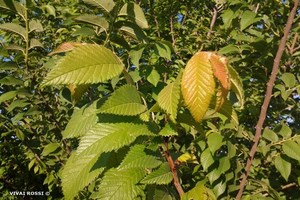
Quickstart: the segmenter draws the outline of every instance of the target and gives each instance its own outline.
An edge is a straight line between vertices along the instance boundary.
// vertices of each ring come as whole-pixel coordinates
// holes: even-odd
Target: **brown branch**
[[[258,122],[256,126],[256,131],[254,141],[254,143],[251,149],[248,160],[246,165],[245,172],[243,175],[242,181],[240,182],[239,189],[238,193],[236,197],[237,200],[240,200],[242,196],[244,188],[246,184],[247,178],[250,172],[250,170],[255,153],[256,153],[259,140],[260,139],[263,126],[267,113],[267,109],[269,106],[272,94],[273,86],[275,82],[277,74],[278,74],[280,61],[284,51],[286,44],[287,38],[289,34],[295,15],[299,2],[299,0],[295,0],[295,3],[293,8],[290,13],[284,30],[284,34],[280,41],[280,43],[274,61],[271,75],[269,80],[267,84],[267,88],[264,101],[261,110]]]
[[[174,34],[173,21],[173,16],[171,16],[170,19],[170,32],[172,40],[172,45],[175,50],[175,46],[176,42]]]
[[[168,162],[172,172],[173,178],[173,183],[176,189],[180,196],[181,197],[183,196],[184,192],[182,188],[178,177],[177,168],[177,164],[175,163],[174,162],[172,158],[169,153],[168,144],[167,142],[164,142],[164,144],[166,148],[166,151],[165,149],[164,154]]]
[[[215,23],[217,18],[218,12],[218,10],[215,6],[213,9],[213,13],[210,25],[210,28],[207,34],[207,37],[210,37],[211,34]]]

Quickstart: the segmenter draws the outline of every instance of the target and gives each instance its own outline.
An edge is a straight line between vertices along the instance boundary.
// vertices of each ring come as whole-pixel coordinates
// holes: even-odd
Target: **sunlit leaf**
[[[167,164],[169,163],[164,163],[156,170],[152,172],[144,178],[141,182],[141,183],[148,184],[152,184],[163,185],[168,184],[173,180],[173,176],[169,165]]]
[[[34,31],[38,32],[42,32],[44,30],[42,25],[39,20],[31,20],[29,23],[29,28],[30,32]]]
[[[65,42],[61,44],[57,47],[57,48],[47,55],[51,56],[58,53],[63,53],[71,51],[75,48],[86,44],[87,43],[71,42]]]
[[[204,183],[198,182],[195,187],[184,194],[181,198],[181,200],[216,200],[216,198],[214,194],[211,190],[204,186],[206,185],[202,184]]]
[[[130,85],[124,85],[118,89],[113,93],[99,110],[102,113],[106,113],[120,115],[127,115],[131,116],[140,114],[146,110],[146,106],[142,104],[141,98],[137,90],[134,86]]]
[[[180,100],[180,85],[181,73],[180,73],[174,82],[169,84],[162,90],[160,92],[158,95],[157,100],[159,106],[168,113],[173,121],[177,118],[177,113],[178,107]]]
[[[247,10],[241,15],[240,26],[241,31],[242,31],[247,28],[247,27],[260,20],[259,18],[256,18],[256,13],[252,11]]]
[[[238,105],[240,109],[243,109],[244,105],[244,94],[243,85],[241,79],[238,74],[236,70],[230,66],[228,66],[230,76],[231,86],[232,91],[236,94],[238,100],[239,105]]]
[[[145,173],[144,169],[139,168],[119,169],[115,169],[113,168],[106,172],[99,186],[99,191],[92,194],[91,198],[96,199],[105,200],[112,199],[110,200],[119,199],[126,199],[130,200],[133,199],[139,195],[143,194],[142,188],[136,184],[141,180]]]
[[[277,157],[276,157],[274,162],[275,164],[276,169],[277,169],[286,181],[288,181],[288,177],[290,176],[291,172],[291,163],[287,161],[287,160],[280,156],[279,156]]]
[[[111,51],[105,47],[94,44],[86,44],[78,47],[64,57],[49,73],[42,83],[43,86],[47,85],[62,84],[78,84],[97,83],[106,81],[120,74],[123,70],[123,64],[117,56]]]
[[[291,158],[295,159],[299,161],[300,161],[300,145],[297,143],[293,141],[285,141],[283,144],[282,148],[284,153]]]
[[[206,171],[210,165],[211,166],[214,162],[214,160],[212,156],[211,152],[209,148],[206,149],[201,153],[200,158],[200,163],[203,167],[204,171]]]
[[[215,82],[213,74],[213,70],[211,66],[210,58],[213,53],[211,52],[198,52],[190,59],[183,73],[181,84],[183,98],[192,115],[197,122],[200,122],[205,114],[208,108],[215,89]]]

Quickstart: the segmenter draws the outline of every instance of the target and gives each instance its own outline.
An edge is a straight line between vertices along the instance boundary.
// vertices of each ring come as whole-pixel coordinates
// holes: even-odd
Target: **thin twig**
[[[178,176],[177,170],[177,166],[174,162],[171,156],[170,155],[168,147],[168,143],[166,142],[164,142],[164,144],[166,148],[166,151],[165,149],[164,154],[168,162],[172,172],[173,178],[173,183],[176,189],[180,196],[181,197],[183,196],[184,192],[180,183]]]
[[[214,7],[213,9],[213,13],[210,25],[210,28],[207,34],[207,37],[210,37],[211,34],[215,23],[217,18],[218,12],[218,11],[217,7]]]
[[[256,126],[256,131],[254,141],[254,143],[251,149],[248,160],[246,165],[245,172],[243,175],[242,181],[240,182],[239,189],[238,193],[236,197],[237,200],[240,200],[242,196],[244,188],[246,184],[247,178],[250,172],[250,170],[255,153],[256,153],[259,140],[260,139],[263,126],[267,113],[267,109],[269,105],[272,95],[273,86],[275,82],[277,74],[278,74],[280,61],[284,51],[286,44],[287,38],[289,34],[295,15],[299,2],[299,0],[295,0],[295,3],[293,8],[290,13],[284,30],[284,34],[280,41],[280,43],[274,61],[271,75],[269,80],[267,84],[267,88],[264,101],[261,110],[258,122]]]
[[[176,42],[174,34],[173,21],[173,16],[171,16],[170,19],[170,32],[172,40],[172,45],[175,50],[175,46]]]

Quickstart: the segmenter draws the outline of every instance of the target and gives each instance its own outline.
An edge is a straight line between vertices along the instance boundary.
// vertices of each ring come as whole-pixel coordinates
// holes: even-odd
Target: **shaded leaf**
[[[63,138],[68,138],[82,136],[86,134],[96,123],[98,118],[96,113],[97,111],[97,102],[94,102],[94,103],[87,107],[85,106],[78,110],[75,110],[70,119],[65,129],[62,133]]]
[[[49,73],[42,83],[43,86],[47,85],[60,84],[76,84],[97,83],[106,81],[118,75],[122,72],[123,68],[123,64],[117,56],[113,52],[106,48],[102,46],[94,44],[86,44],[75,49],[70,53],[65,56]]]
[[[36,47],[42,47],[43,49],[43,45],[39,40],[32,38],[30,41],[30,45],[29,49],[35,48]]]
[[[147,79],[152,85],[156,87],[160,79],[160,75],[154,67],[151,72],[147,77]]]
[[[142,9],[138,4],[131,2],[124,4],[120,11],[118,15],[121,16],[128,16],[128,18],[134,21],[139,26],[144,29],[149,28],[148,23],[145,17],[144,13]]]
[[[16,1],[10,0],[0,0],[0,8],[3,8],[14,12],[17,13],[25,20],[25,18],[26,8],[20,3]]]
[[[147,37],[141,28],[137,25],[133,23],[129,22],[122,22],[122,21],[118,23],[121,25],[121,26],[119,30],[123,32],[134,39],[141,41],[145,43],[147,43],[148,39]],[[118,25],[117,22],[116,25]]]
[[[42,156],[46,156],[50,154],[59,148],[60,148],[60,144],[58,143],[50,143],[46,145],[43,150],[41,154]]]
[[[100,8],[108,13],[114,8],[115,4],[116,3],[112,0],[82,0],[86,3],[97,7]]]
[[[75,18],[75,20],[89,23],[100,27],[106,30],[109,28],[109,25],[105,18],[97,15],[90,15],[86,14]]]
[[[30,32],[34,31],[38,32],[42,32],[44,30],[42,25],[39,20],[31,20],[29,23],[29,28]]]
[[[16,98],[17,92],[18,91],[11,91],[7,92],[3,94],[0,95],[0,103],[1,103],[8,100],[13,99],[15,96]]]
[[[183,98],[186,104],[192,115],[197,122],[200,122],[205,114],[210,104],[211,98],[214,93],[215,87],[215,83],[213,75],[213,71],[211,65],[210,60],[209,60],[213,53],[211,52],[197,52],[189,61],[183,73],[181,84]]]
[[[164,185],[168,184],[173,180],[173,176],[169,165],[168,163],[163,163],[158,169],[152,172],[144,178],[141,182],[142,183],[147,184],[151,184]]]
[[[130,58],[133,65],[134,64],[138,69],[139,67],[139,61],[145,48],[143,46],[142,48],[135,50],[137,49],[134,49],[130,50],[129,55]]]
[[[241,31],[242,31],[247,28],[247,27],[260,20],[259,18],[256,18],[256,13],[252,11],[247,10],[241,15],[240,26]]]
[[[104,104],[99,110],[102,113],[114,114],[119,115],[127,115],[132,116],[137,115],[145,111],[146,110],[146,106],[142,104],[142,102],[139,94],[135,86],[129,85],[124,85],[116,90],[108,99]]]
[[[208,135],[207,140],[208,146],[212,154],[214,154],[216,150],[217,151],[224,143],[223,140],[223,136],[216,132],[212,132],[212,133]]]
[[[241,79],[238,74],[236,70],[230,66],[228,66],[229,74],[230,74],[231,88],[236,95],[239,102],[239,105],[238,105],[240,109],[243,109],[244,105],[244,94],[243,85]]]
[[[86,44],[87,43],[71,42],[65,42],[63,43],[56,48],[56,49],[47,55],[51,56],[58,53],[64,53],[70,51],[71,51],[75,48]]]
[[[171,60],[171,51],[170,47],[162,42],[156,42],[154,45],[154,52],[159,56],[165,58],[169,60]]]
[[[24,27],[14,23],[2,23],[4,24],[0,24],[0,29],[1,29],[13,32],[23,37],[25,41],[26,39],[26,31]]]
[[[262,136],[266,139],[272,142],[277,142],[279,138],[278,137],[276,133],[268,128],[269,127],[266,127],[263,132]]]

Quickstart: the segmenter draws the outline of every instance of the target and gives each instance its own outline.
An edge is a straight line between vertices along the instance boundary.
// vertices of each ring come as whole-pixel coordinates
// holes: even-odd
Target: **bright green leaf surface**
[[[300,145],[297,143],[293,141],[286,141],[285,143],[284,141],[282,148],[283,148],[283,152],[288,156],[292,158],[300,161]]]
[[[173,176],[169,165],[167,164],[169,163],[164,163],[156,170],[152,172],[144,178],[141,182],[142,183],[147,184],[151,184],[164,185],[168,184],[173,180]]]
[[[47,76],[42,83],[43,86],[47,85],[64,84],[76,84],[97,83],[106,81],[120,74],[123,69],[123,65],[119,58],[110,50],[102,46],[94,44],[87,44],[78,47],[64,57],[62,59],[50,72]]]

